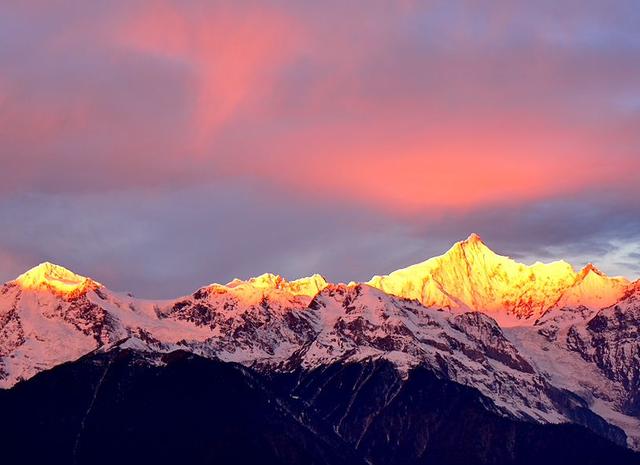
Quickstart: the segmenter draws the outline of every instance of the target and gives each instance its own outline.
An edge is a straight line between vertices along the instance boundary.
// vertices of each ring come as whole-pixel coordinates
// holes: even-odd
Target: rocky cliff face
[[[599,311],[587,322],[573,326],[567,336],[567,346],[578,353],[585,360],[597,365],[607,378],[620,384],[624,387],[628,394],[622,406],[624,412],[636,417],[640,415],[640,283],[635,283],[617,304]]]

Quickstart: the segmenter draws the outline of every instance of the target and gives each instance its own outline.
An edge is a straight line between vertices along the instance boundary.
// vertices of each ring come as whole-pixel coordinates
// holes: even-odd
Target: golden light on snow
[[[76,274],[70,271],[65,268],[48,262],[44,262],[21,275],[14,281],[24,289],[41,290],[50,290],[59,294],[68,295],[80,293],[87,289],[99,285],[96,282],[88,278]]]
[[[315,274],[309,277],[302,278],[292,281],[288,281],[279,275],[268,273],[250,279],[246,281],[236,280],[229,283],[226,287],[239,288],[243,286],[249,286],[256,289],[281,290],[294,296],[302,296],[313,297],[328,285],[327,281],[320,274]]]
[[[375,276],[367,283],[389,294],[420,301],[424,306],[464,311],[482,311],[490,315],[503,326],[520,325],[522,319],[535,319],[554,306],[584,305],[590,307],[602,307],[610,305],[620,298],[629,284],[625,278],[611,278],[603,275],[592,264],[577,273],[570,264],[564,261],[526,265],[495,253],[484,244],[478,235],[472,234],[468,239],[457,243],[445,254],[391,273],[385,276]]]
[[[365,284],[395,296],[415,300],[428,307],[464,311],[482,311],[490,315],[503,326],[518,325],[541,316],[550,308],[581,305],[600,308],[611,304],[621,297],[630,282],[626,278],[605,276],[591,263],[577,273],[569,263],[562,261],[526,265],[497,254],[485,245],[477,234],[472,234],[468,239],[456,243],[444,254],[382,276],[375,276]],[[257,305],[264,299],[286,306],[308,302],[330,284],[319,274],[290,281],[277,274],[266,273],[246,280],[235,279],[225,285],[214,283],[198,291],[208,294],[227,294],[246,305]],[[23,288],[38,291],[51,291],[70,298],[102,285],[90,279],[76,274],[60,266],[45,262],[22,274],[14,282]]]

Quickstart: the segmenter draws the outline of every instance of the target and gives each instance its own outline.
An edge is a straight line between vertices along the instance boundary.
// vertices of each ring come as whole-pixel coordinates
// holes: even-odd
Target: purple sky
[[[8,280],[45,259],[96,279],[117,290],[130,290],[141,296],[169,297],[187,293],[202,285],[271,271],[292,278],[317,272],[334,281],[364,280],[443,252],[454,242],[476,232],[496,251],[527,262],[565,258],[579,267],[592,260],[607,273],[640,276],[640,8],[638,1],[324,1],[128,1],[92,2],[9,0],[0,7],[0,281]]]

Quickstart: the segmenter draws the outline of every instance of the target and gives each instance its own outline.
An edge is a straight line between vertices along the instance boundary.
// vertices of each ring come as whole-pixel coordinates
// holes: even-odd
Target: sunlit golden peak
[[[558,261],[547,264],[538,262],[529,266],[495,253],[485,245],[477,234],[471,234],[466,240],[455,243],[445,254],[382,276],[375,276],[367,283],[390,294],[406,298],[419,300],[424,306],[455,309],[462,311],[476,310],[488,313],[505,325],[511,325],[518,320],[534,320],[562,300],[563,305],[582,305],[600,308],[614,303],[629,284],[625,278],[608,278],[591,263],[578,274],[568,262]]]
[[[463,242],[470,244],[474,244],[483,243],[482,239],[481,238],[478,234],[474,233],[471,233],[468,238],[464,241]]]
[[[61,266],[53,264],[49,262],[44,262],[29,270],[18,277],[15,281],[20,286],[25,289],[44,290],[51,290],[58,293],[67,294],[76,293],[82,291],[91,286],[97,284],[89,278],[76,274],[69,270]]]
[[[315,274],[309,277],[302,278],[292,281],[288,281],[280,275],[270,273],[266,273],[259,276],[251,278],[245,281],[239,279],[235,279],[226,285],[230,288],[240,288],[244,286],[250,286],[251,288],[268,291],[271,290],[281,290],[289,293],[295,296],[307,296],[312,297],[327,286],[327,282],[324,277],[319,274]]]
[[[283,285],[286,281],[282,276],[275,274],[269,273],[265,273],[261,275],[250,279],[249,278],[248,282],[257,288],[277,288]]]
[[[488,252],[493,253],[486,245],[478,234],[473,233],[466,239],[455,243],[450,250],[450,252],[463,251],[467,253]]]
[[[606,276],[603,272],[598,269],[593,263],[589,263],[580,271],[579,276],[579,278],[583,278],[587,276],[590,273],[594,273],[599,276],[604,277]]]

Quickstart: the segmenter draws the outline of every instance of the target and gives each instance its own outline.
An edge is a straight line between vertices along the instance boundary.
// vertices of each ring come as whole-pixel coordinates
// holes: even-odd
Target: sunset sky
[[[444,252],[451,243],[476,232],[497,252],[528,262],[566,259],[578,267],[592,260],[604,271],[637,279],[640,275],[640,4],[637,0],[439,1],[383,0],[267,1],[53,1],[7,0],[0,7],[0,281],[7,281],[45,259],[101,281],[114,290],[130,290],[143,297],[171,297],[190,292],[202,285],[271,272],[293,278],[319,272],[332,281],[363,280]]]

